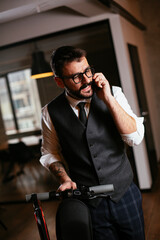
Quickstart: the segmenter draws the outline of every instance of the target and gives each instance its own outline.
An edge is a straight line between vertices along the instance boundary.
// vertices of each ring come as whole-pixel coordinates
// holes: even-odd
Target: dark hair
[[[51,58],[51,60],[50,62],[52,70],[55,74],[57,76],[61,77],[63,73],[63,70],[64,64],[74,61],[79,61],[81,57],[86,57],[86,51],[82,49],[73,47],[74,46],[63,46],[53,51]]]

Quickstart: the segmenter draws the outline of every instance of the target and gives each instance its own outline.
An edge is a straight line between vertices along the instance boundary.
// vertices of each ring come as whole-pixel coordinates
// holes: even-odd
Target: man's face
[[[84,57],[83,57],[79,60],[81,61],[74,61],[70,63],[65,64],[63,68],[63,76],[67,76],[67,78],[64,78],[63,80],[64,86],[69,95],[77,99],[86,99],[92,97],[93,93],[92,85],[92,77],[88,77],[84,74],[83,74],[83,78],[82,81],[76,84],[71,77],[69,79],[68,76],[73,76],[78,73],[82,73],[86,72],[85,71],[89,66],[87,59]]]

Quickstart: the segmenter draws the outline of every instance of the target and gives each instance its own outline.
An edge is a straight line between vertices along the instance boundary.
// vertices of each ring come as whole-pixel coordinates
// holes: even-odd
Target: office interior
[[[32,79],[31,77],[35,52],[42,52],[45,60],[49,65],[52,52],[57,48],[64,45],[71,45],[83,48],[87,51],[89,63],[94,66],[96,71],[103,72],[111,84],[122,87],[130,105],[137,115],[144,117],[145,133],[144,141],[138,146],[126,148],[134,173],[134,180],[146,197],[158,188],[160,152],[159,144],[160,140],[160,108],[159,104],[160,88],[159,58],[160,54],[160,27],[159,14],[160,4],[158,0],[149,1],[139,0],[109,0],[65,0],[58,1],[50,0],[26,1],[15,0],[11,2],[7,0],[1,0],[0,5],[0,81],[0,163],[1,179],[0,184],[2,190],[0,194],[0,233],[4,239],[38,239],[38,232],[34,223],[32,206],[22,203],[26,194],[33,192],[42,192],[57,188],[58,184],[55,178],[39,164],[41,141],[41,109],[54,98],[60,94],[62,90],[57,87],[53,76]],[[49,202],[44,204],[49,226],[55,225],[54,215],[58,204]],[[155,239],[155,232],[159,226],[150,231],[147,225],[146,231],[148,239]],[[146,225],[149,224],[149,214],[155,215],[148,210],[146,214]],[[54,226],[51,232],[52,239],[56,239]],[[146,201],[143,208],[147,209],[149,202]],[[18,218],[18,211],[23,213]],[[154,197],[159,196],[157,192]]]

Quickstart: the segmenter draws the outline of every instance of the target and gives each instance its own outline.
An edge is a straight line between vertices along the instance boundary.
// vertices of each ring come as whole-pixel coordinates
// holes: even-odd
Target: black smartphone
[[[94,90],[97,90],[102,89],[96,85],[98,84],[96,84],[94,78],[92,81],[92,86]]]

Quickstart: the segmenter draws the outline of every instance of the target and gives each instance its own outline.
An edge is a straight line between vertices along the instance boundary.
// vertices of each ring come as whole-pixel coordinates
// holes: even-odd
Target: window
[[[2,115],[7,135],[18,132],[30,131],[35,130],[40,128],[40,113],[41,109],[39,97],[36,82],[36,80],[30,78],[31,73],[30,69],[27,69],[11,73],[10,73],[0,78],[0,104]]]

